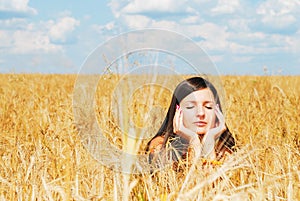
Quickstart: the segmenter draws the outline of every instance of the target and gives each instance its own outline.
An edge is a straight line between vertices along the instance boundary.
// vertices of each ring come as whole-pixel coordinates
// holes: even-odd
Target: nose
[[[205,115],[204,107],[202,106],[198,106],[197,111],[197,116],[202,117],[206,116]]]

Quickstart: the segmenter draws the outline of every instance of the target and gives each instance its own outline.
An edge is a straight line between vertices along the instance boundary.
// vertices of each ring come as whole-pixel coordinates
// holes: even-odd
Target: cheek
[[[216,116],[213,110],[209,110],[207,113],[207,117],[210,123],[213,124],[214,124],[216,117]]]
[[[193,115],[194,115],[192,111],[190,110],[183,110],[183,114],[182,112],[183,118],[183,122],[184,126],[187,126],[193,122]]]

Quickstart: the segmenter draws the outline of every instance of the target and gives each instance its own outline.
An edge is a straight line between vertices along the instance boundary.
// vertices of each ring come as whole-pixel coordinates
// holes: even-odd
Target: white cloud
[[[140,0],[127,1],[125,0],[111,0],[109,4],[108,4],[111,8],[113,13],[116,18],[123,18],[124,15],[145,15],[153,17],[157,17],[171,15],[187,13],[191,14],[193,13],[197,13],[196,10],[189,6],[187,5],[189,5],[187,0],[180,1],[174,0],[163,0],[165,1],[157,0],[146,1]]]
[[[131,29],[139,29],[147,27],[151,27],[151,23],[152,24],[154,20],[146,16],[140,15],[124,15],[121,20],[122,20],[123,23],[126,24],[127,27]]]
[[[105,25],[106,30],[111,30],[115,27],[115,23],[114,22],[110,22]]]
[[[279,48],[278,48],[278,52],[281,51],[283,51],[289,53],[298,54],[299,56],[300,48],[300,35],[298,32],[297,34],[289,36],[281,35],[274,35],[271,37],[269,42],[271,43],[271,42],[277,46],[274,47],[281,47]]]
[[[253,23],[254,20],[250,19],[236,18],[232,18],[234,19],[230,19],[226,22],[228,22],[228,26],[232,31],[237,32],[250,32],[248,31],[252,32],[251,31],[249,27],[250,22],[251,23]]]
[[[235,11],[240,9],[240,4],[239,0],[218,0],[218,3],[216,7],[215,7],[211,10],[213,13],[220,14],[230,14],[235,12]]]
[[[80,25],[80,22],[74,18],[70,17],[66,16],[68,17],[59,18],[57,22],[50,21],[49,23],[50,23],[49,35],[51,40],[55,42],[59,42],[62,43],[67,42],[67,39],[70,33],[72,33],[76,27]]]
[[[0,43],[1,41],[0,45],[0,49],[8,48],[10,47],[12,43],[12,39],[9,34],[10,33],[0,30]]]
[[[202,6],[208,2],[194,2],[200,8],[193,7],[192,9],[186,1],[179,1],[171,0],[163,1],[159,0],[147,1],[135,0],[129,3],[124,1],[117,2],[113,0],[110,5],[117,19],[121,22],[121,26],[126,29],[158,28],[166,29],[182,33],[182,32],[190,38],[204,38],[204,41],[200,41],[201,47],[211,50],[223,50],[229,47],[227,39],[228,36],[227,27],[210,22],[205,22],[201,17],[199,13],[195,12],[195,10],[201,10]],[[176,13],[175,18],[153,17],[150,13],[152,12],[159,12]],[[239,5],[237,0],[237,3],[232,4],[231,7]],[[226,3],[229,5],[231,3],[225,2],[223,2],[223,6]],[[183,16],[180,12],[186,12]],[[162,16],[169,15],[167,14],[162,14]]]
[[[26,24],[26,19],[20,18],[13,18],[9,19],[4,19],[0,20],[0,26],[2,30],[11,29],[21,29],[25,28],[27,23]]]
[[[224,56],[222,55],[210,55],[209,58],[215,63],[222,62],[224,60]]]
[[[12,35],[11,39],[12,43],[11,52],[15,54],[21,54],[41,52],[53,52],[62,51],[62,47],[57,45],[51,44],[50,40],[46,33],[41,31],[30,31],[30,29],[26,30],[21,30],[15,31]]]
[[[188,26],[183,28],[188,34],[191,37],[199,37],[204,38],[204,40],[199,42],[200,45],[207,50],[226,50],[228,47],[228,43],[227,39],[229,35],[228,31],[226,26],[223,26],[212,23],[207,22],[199,25]]]
[[[211,2],[211,0],[194,0],[195,3],[200,4]]]
[[[228,41],[229,33],[227,30],[227,27],[207,22],[208,23],[192,24],[181,24],[175,21],[165,20],[154,20],[148,17],[139,15],[127,15],[129,16],[124,16],[123,20],[124,20],[127,27],[131,29],[154,28],[158,28],[165,29],[173,31],[180,33],[184,33],[187,37],[192,38],[203,38],[203,40],[197,43],[202,47],[207,50],[224,50],[228,49],[230,45]]]
[[[115,22],[113,21],[110,22],[104,25],[99,25],[95,24],[91,25],[91,29],[94,31],[96,31],[96,32],[101,34],[101,35],[111,32],[109,31],[114,31],[116,28]]]
[[[24,19],[14,19],[0,20],[0,25],[3,25],[4,29],[0,31],[0,43],[1,51],[6,53],[17,54],[45,53],[63,52],[63,47],[61,43],[68,42],[68,38],[74,30],[76,26],[78,26],[80,22],[72,17],[67,16],[60,18],[56,21],[53,20],[28,23],[28,21]]]
[[[62,51],[62,47],[52,44],[51,43],[46,33],[39,31],[32,31],[29,29],[26,30],[8,31],[1,31],[0,34],[0,46],[2,50],[0,51],[7,53],[17,54],[21,54],[43,52],[53,52]]]
[[[168,12],[166,13],[173,12],[184,12],[188,10],[188,8],[186,2],[186,1],[166,0],[163,1],[159,0],[144,1],[142,0],[134,0],[124,7],[122,10],[125,13],[134,13],[153,12]]]
[[[150,26],[152,27],[150,28],[156,28],[167,29],[179,32],[183,26],[174,21],[165,20],[161,20],[157,21],[153,20]]]
[[[288,35],[272,34],[260,32],[240,32],[238,33],[230,33],[228,40],[232,42],[230,42],[230,51],[235,54],[242,55],[268,55],[276,53],[287,53],[292,54],[300,52],[300,35]]]
[[[299,29],[296,34],[288,39],[287,38],[287,43],[290,47],[292,53],[299,54],[300,50],[300,29]],[[299,56],[299,60],[300,62],[300,58]]]
[[[180,23],[185,24],[192,24],[201,23],[203,20],[200,19],[200,16],[196,15],[191,15],[193,16],[187,16],[187,17],[180,20]]]
[[[262,23],[275,28],[279,28],[281,29],[289,26],[293,24],[297,21],[297,15],[300,11],[300,1],[298,0],[287,0],[283,1],[277,0],[267,0],[259,5],[256,11],[257,14],[262,16]]]
[[[28,14],[30,15],[37,14],[37,11],[33,8],[29,6],[28,7],[29,0],[0,0],[0,13],[2,12],[11,13],[12,16],[18,13]]]
[[[108,4],[109,8],[110,7],[113,14],[115,18],[119,18],[120,16],[120,10],[129,3],[128,2],[127,0],[111,0]]]
[[[277,15],[273,15],[275,16],[269,15],[265,15],[262,19],[263,24],[265,24],[271,27],[276,28],[282,29],[287,27],[291,25],[295,22],[296,22],[296,18],[292,15],[281,15],[283,16]]]
[[[300,0],[288,0],[284,1],[276,0],[267,0],[259,3],[247,2],[236,0],[216,0],[212,1],[204,0],[196,0],[182,3],[170,0],[166,1],[158,1],[158,0],[143,2],[137,0],[131,1],[123,0],[120,1],[112,0],[110,5],[115,17],[119,24],[111,29],[118,27],[119,31],[126,31],[134,29],[151,28],[161,28],[177,32],[195,40],[199,46],[209,53],[212,59],[216,62],[220,63],[222,62],[243,63],[247,64],[253,62],[260,63],[266,55],[270,58],[275,55],[288,54],[297,55],[300,51],[300,28],[296,34],[300,22],[300,18],[296,17],[300,14]],[[276,64],[275,59],[272,64]],[[224,14],[233,14],[231,15],[222,15]],[[260,60],[256,60],[259,56]]]

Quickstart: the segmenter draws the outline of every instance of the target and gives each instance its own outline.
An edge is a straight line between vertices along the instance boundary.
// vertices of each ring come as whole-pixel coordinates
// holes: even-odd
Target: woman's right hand
[[[176,110],[173,121],[173,132],[179,136],[187,140],[192,148],[193,148],[196,154],[200,154],[201,148],[201,143],[197,133],[196,133],[189,129],[184,126],[183,121],[183,116],[181,108],[177,105]]]

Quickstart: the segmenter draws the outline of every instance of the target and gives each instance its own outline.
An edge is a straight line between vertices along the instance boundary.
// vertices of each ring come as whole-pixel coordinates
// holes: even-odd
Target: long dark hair
[[[171,142],[172,146],[176,149],[177,153],[181,156],[185,153],[188,145],[186,141],[177,135],[173,133],[173,119],[176,111],[176,107],[181,101],[183,99],[188,95],[193,92],[202,89],[209,88],[213,94],[215,103],[219,105],[220,110],[222,111],[220,100],[216,89],[210,82],[206,80],[201,77],[193,77],[183,81],[175,88],[167,114],[160,128],[155,136],[147,143],[146,151],[150,150],[149,149],[149,145],[153,139],[159,136],[164,136],[163,146],[165,149],[167,142]],[[232,134],[226,124],[226,130],[221,134],[215,147],[215,150],[217,155],[217,159],[220,159],[223,155],[225,151],[231,152],[234,151],[235,140]],[[178,157],[175,157],[175,160],[178,160]]]

